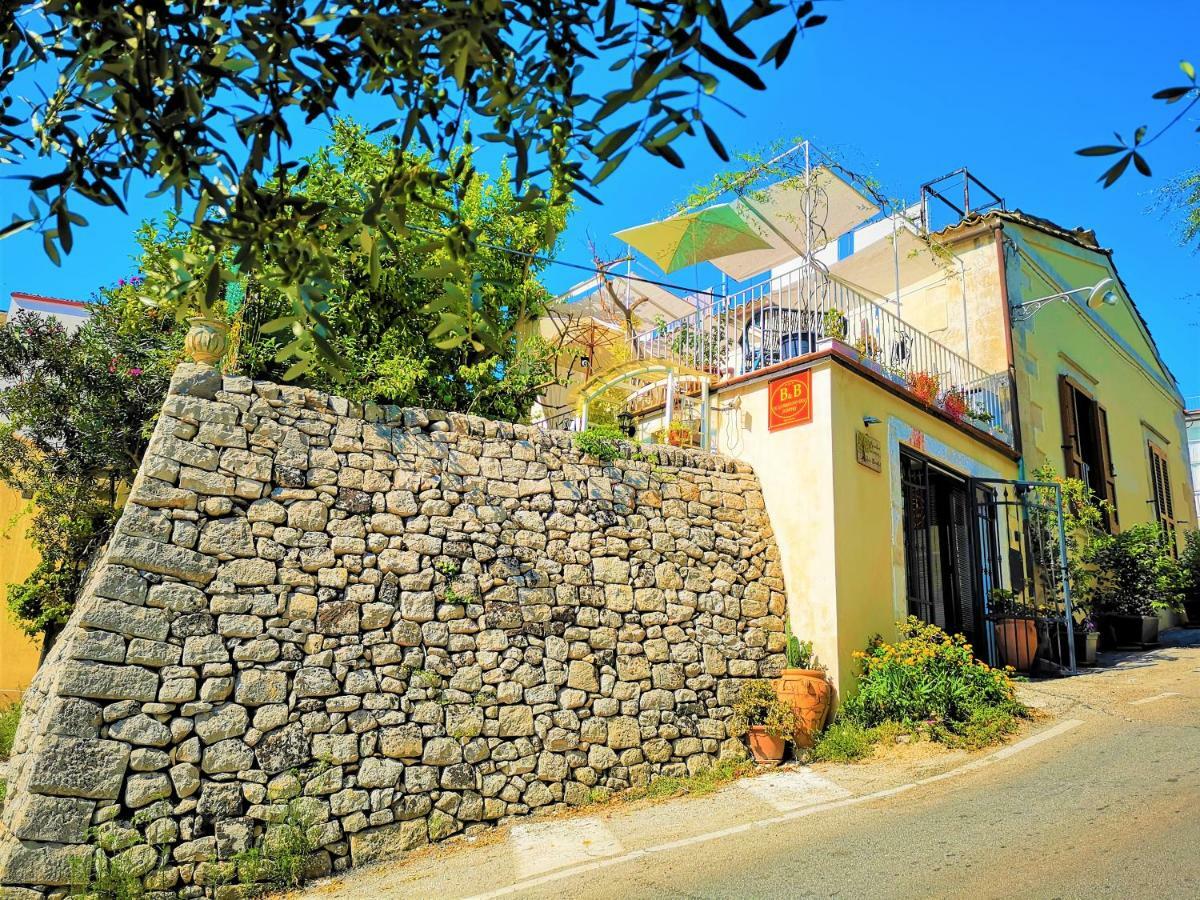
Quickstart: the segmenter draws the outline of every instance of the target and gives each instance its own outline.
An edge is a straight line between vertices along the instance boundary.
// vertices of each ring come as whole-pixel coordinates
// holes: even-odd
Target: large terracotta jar
[[[811,748],[822,729],[829,711],[831,699],[831,687],[823,670],[805,669],[784,669],[775,684],[777,695],[791,706],[795,713],[797,724],[794,740],[798,748]]]
[[[995,642],[1000,664],[1022,672],[1030,671],[1038,649],[1037,622],[1031,618],[1002,618],[997,620],[994,625]]]

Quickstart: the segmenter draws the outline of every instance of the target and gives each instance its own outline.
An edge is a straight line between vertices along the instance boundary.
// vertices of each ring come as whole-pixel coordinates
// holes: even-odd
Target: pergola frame
[[[591,379],[580,387],[576,404],[578,412],[578,428],[582,430],[588,428],[588,416],[590,405],[605,392],[616,386],[632,379],[653,375],[662,376],[651,385],[666,381],[665,413],[668,427],[674,404],[677,382],[681,380],[694,380],[700,382],[701,422],[701,449],[708,450],[711,444],[710,397],[710,385],[714,379],[713,375],[669,359],[648,359],[628,361],[617,365]]]

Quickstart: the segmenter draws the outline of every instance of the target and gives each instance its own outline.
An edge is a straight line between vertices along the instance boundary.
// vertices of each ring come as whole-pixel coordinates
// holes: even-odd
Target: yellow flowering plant
[[[842,717],[865,727],[873,727],[886,722],[897,722],[959,732],[969,723],[998,715],[1023,716],[1027,709],[1017,701],[1010,669],[996,669],[975,658],[972,647],[962,635],[949,635],[936,626],[910,616],[897,624],[901,639],[893,644],[876,637],[864,652],[855,653],[861,668],[858,693],[843,704]]]

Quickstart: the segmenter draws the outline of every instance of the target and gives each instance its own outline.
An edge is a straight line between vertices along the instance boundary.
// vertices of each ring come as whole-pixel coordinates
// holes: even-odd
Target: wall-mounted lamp
[[[633,415],[626,410],[623,410],[616,415],[618,429],[628,437],[633,437],[636,431]]]
[[[1043,307],[1058,300],[1069,300],[1073,294],[1088,293],[1085,302],[1090,309],[1098,310],[1105,306],[1114,306],[1118,301],[1118,296],[1112,288],[1113,280],[1106,276],[1094,285],[1064,291],[1016,305],[1011,310],[1012,321],[1022,321],[1030,318]]]
[[[864,415],[862,420],[864,427],[868,428],[873,425],[882,423],[880,419],[876,417],[868,415]]]

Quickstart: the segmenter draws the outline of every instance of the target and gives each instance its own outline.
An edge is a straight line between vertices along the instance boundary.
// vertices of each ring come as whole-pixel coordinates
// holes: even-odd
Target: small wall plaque
[[[858,463],[876,472],[881,472],[881,442],[863,431],[856,431],[855,443],[856,459]]]

